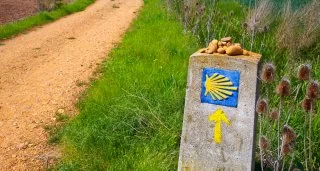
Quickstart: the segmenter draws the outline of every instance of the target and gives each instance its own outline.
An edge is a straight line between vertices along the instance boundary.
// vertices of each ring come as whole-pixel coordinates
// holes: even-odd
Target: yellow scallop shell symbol
[[[231,91],[236,91],[238,87],[234,87],[232,81],[231,83],[230,79],[224,76],[217,73],[214,73],[210,78],[207,74],[206,76],[205,87],[206,88],[205,95],[210,94],[213,100],[222,100],[226,99],[231,96],[232,96],[233,92]]]

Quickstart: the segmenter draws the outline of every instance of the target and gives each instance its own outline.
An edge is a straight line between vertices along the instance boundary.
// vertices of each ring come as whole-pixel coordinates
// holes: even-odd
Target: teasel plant
[[[279,170],[280,166],[281,158],[281,152],[280,139],[280,135],[281,115],[283,107],[283,103],[284,97],[289,96],[290,94],[291,87],[289,79],[284,77],[285,78],[282,78],[279,84],[278,84],[276,88],[276,92],[279,96],[280,97],[279,108],[279,117],[277,121],[277,138],[278,146],[277,153],[278,155],[277,160],[275,164],[276,164],[276,170]]]
[[[264,161],[270,161],[267,156],[266,159],[264,159],[266,155],[266,150],[269,145],[268,144],[269,140],[264,136],[262,134],[262,130],[263,120],[264,116],[269,116],[270,113],[268,101],[269,96],[268,89],[266,94],[267,98],[266,99],[261,97],[258,100],[256,106],[256,111],[259,115],[260,120],[259,129],[259,136],[260,134],[259,141],[260,158],[261,162],[261,170],[264,170]],[[275,78],[275,67],[273,64],[269,63],[265,63],[262,68],[260,75],[260,79],[262,83],[262,84],[266,84],[266,87],[273,82],[274,82]]]
[[[307,128],[309,127],[309,134],[310,134],[311,124],[311,122],[310,124],[312,110],[311,109],[313,105],[311,104],[314,103],[312,98],[308,97],[308,91],[301,103],[301,106],[303,110],[305,113],[305,118],[303,128],[304,133],[303,142],[304,149],[305,167],[307,171],[309,167],[307,166],[311,165],[312,162],[310,160],[310,146],[311,144],[310,139],[310,135],[308,137]],[[308,64],[301,64],[298,69],[297,76],[298,80],[303,83],[299,83],[297,93],[295,98],[296,100],[300,89],[300,86],[302,90],[309,82],[309,87],[310,87],[311,84],[310,84],[312,69],[310,65]],[[309,138],[309,147],[307,147],[307,138]],[[306,92],[310,88],[305,88],[307,89]],[[308,124],[308,119],[309,121],[309,125]],[[309,115],[309,119],[308,117]],[[309,150],[309,154],[308,152]]]
[[[281,155],[280,160],[283,160],[281,170],[282,171],[284,170],[284,166],[285,162],[284,163],[285,158],[287,155],[291,155],[291,159],[289,168],[287,169],[289,170],[291,169],[294,157],[294,153],[293,152],[296,142],[297,135],[296,135],[295,131],[291,127],[286,124],[286,125],[283,126],[282,131],[282,138],[281,151]],[[277,170],[279,170],[278,168]]]
[[[318,100],[319,96],[319,85],[318,81],[314,80],[312,80],[311,82],[310,80],[306,91],[306,95],[302,102],[301,106],[302,108],[305,112],[305,125],[304,129],[305,135],[306,138],[306,134],[308,138],[308,147],[306,147],[307,145],[306,139],[304,138],[304,147],[305,153],[304,151],[305,156],[306,170],[308,170],[308,164],[309,162],[309,167],[311,171],[313,168],[312,163],[312,123],[315,107],[315,102]],[[307,128],[307,123],[308,125],[308,131]],[[308,134],[306,133],[307,131],[308,133]]]
[[[260,158],[261,162],[261,170],[263,171],[264,166],[264,152],[267,148],[268,144],[267,142],[267,138],[264,136],[262,136],[262,132],[263,116],[268,113],[268,101],[262,97],[261,96],[257,102],[256,107],[256,111],[259,115],[260,120],[259,129],[259,136],[260,134],[259,141]]]

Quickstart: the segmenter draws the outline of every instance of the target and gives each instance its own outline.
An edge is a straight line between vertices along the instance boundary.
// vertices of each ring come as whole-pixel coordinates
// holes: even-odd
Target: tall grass
[[[320,14],[319,10],[320,8],[320,1],[314,0],[307,4],[303,7],[296,11],[292,11],[292,6],[290,0],[286,5],[283,12],[282,21],[279,26],[277,34],[278,46],[281,48],[287,49],[291,58],[301,58],[305,55],[306,51],[311,50],[315,52],[315,56],[317,54],[319,55],[320,50],[318,41],[320,37],[320,20],[319,22]]]
[[[167,14],[166,5],[158,0],[145,0],[145,5],[130,30],[125,36],[121,44],[113,50],[107,62],[103,66],[103,75],[101,79],[93,83],[83,101],[79,105],[81,113],[75,118],[63,129],[64,133],[61,143],[64,156],[60,164],[54,169],[65,170],[175,170],[177,165],[183,114],[187,72],[188,58],[198,47],[195,40],[191,36],[183,34],[183,26],[174,18]]]
[[[2,25],[0,25],[0,40],[9,38],[17,34],[25,31],[33,27],[42,25],[51,22],[69,14],[84,10],[88,5],[92,4],[95,0],[75,0],[75,2],[68,4],[63,5],[60,7],[54,10],[49,12],[47,11],[41,12],[33,16],[28,17],[24,19],[14,22]]]

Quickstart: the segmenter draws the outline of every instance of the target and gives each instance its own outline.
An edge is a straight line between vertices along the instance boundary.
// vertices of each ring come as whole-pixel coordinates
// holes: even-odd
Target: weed
[[[86,82],[81,80],[77,80],[76,82],[76,86],[81,87],[87,85],[89,84],[87,83]]]
[[[68,122],[70,118],[67,114],[61,113],[56,113],[55,117],[56,119],[56,123],[52,125],[46,125],[43,127],[49,135],[48,142],[51,144],[58,144],[60,141],[63,135],[63,130],[66,123],[67,125],[67,120]]]
[[[67,114],[61,113],[56,113],[56,121],[59,122],[65,122],[69,120],[70,118]]]
[[[58,144],[60,142],[62,135],[62,126],[60,125],[47,125],[45,126],[44,127],[44,128],[49,135],[48,142],[50,144]]]

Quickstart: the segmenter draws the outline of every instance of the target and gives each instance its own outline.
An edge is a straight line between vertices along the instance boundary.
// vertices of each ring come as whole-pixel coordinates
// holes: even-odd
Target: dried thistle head
[[[271,111],[270,115],[270,119],[274,121],[278,119],[279,118],[279,114],[280,114],[278,109],[276,108],[275,108]]]
[[[278,86],[277,85],[276,90],[277,94],[281,96],[281,97],[285,96],[289,96],[290,94],[290,89],[291,87],[290,82],[287,78],[283,78],[280,82]]]
[[[269,83],[273,81],[274,81],[275,77],[275,67],[274,65],[270,63],[266,63],[265,65],[264,63],[261,74],[261,79],[265,82]]]
[[[311,75],[311,66],[308,64],[302,64],[301,66],[300,64],[298,71],[297,76],[299,80],[303,80],[306,81],[310,79]]]
[[[313,107],[311,107],[315,105],[313,105],[314,101],[314,100],[308,97],[305,97],[302,102],[301,105],[303,109],[305,112],[309,112]]]
[[[256,112],[260,114],[266,113],[268,109],[268,103],[266,99],[260,97],[257,102],[256,107]]]
[[[269,146],[269,141],[265,136],[261,136],[259,140],[259,146],[261,150],[266,150]]]
[[[286,125],[283,127],[282,134],[282,140],[284,145],[289,144],[293,144],[295,142],[296,136],[295,132],[294,131],[290,126]]]
[[[242,25],[242,27],[246,29],[248,26],[247,22],[244,22]]]
[[[308,86],[307,91],[307,96],[312,99],[317,99],[319,96],[319,92],[320,94],[319,89],[319,83],[316,81],[311,81]]]
[[[293,151],[293,146],[292,146],[289,144],[284,144],[282,147],[282,154],[285,155],[286,155]]]

